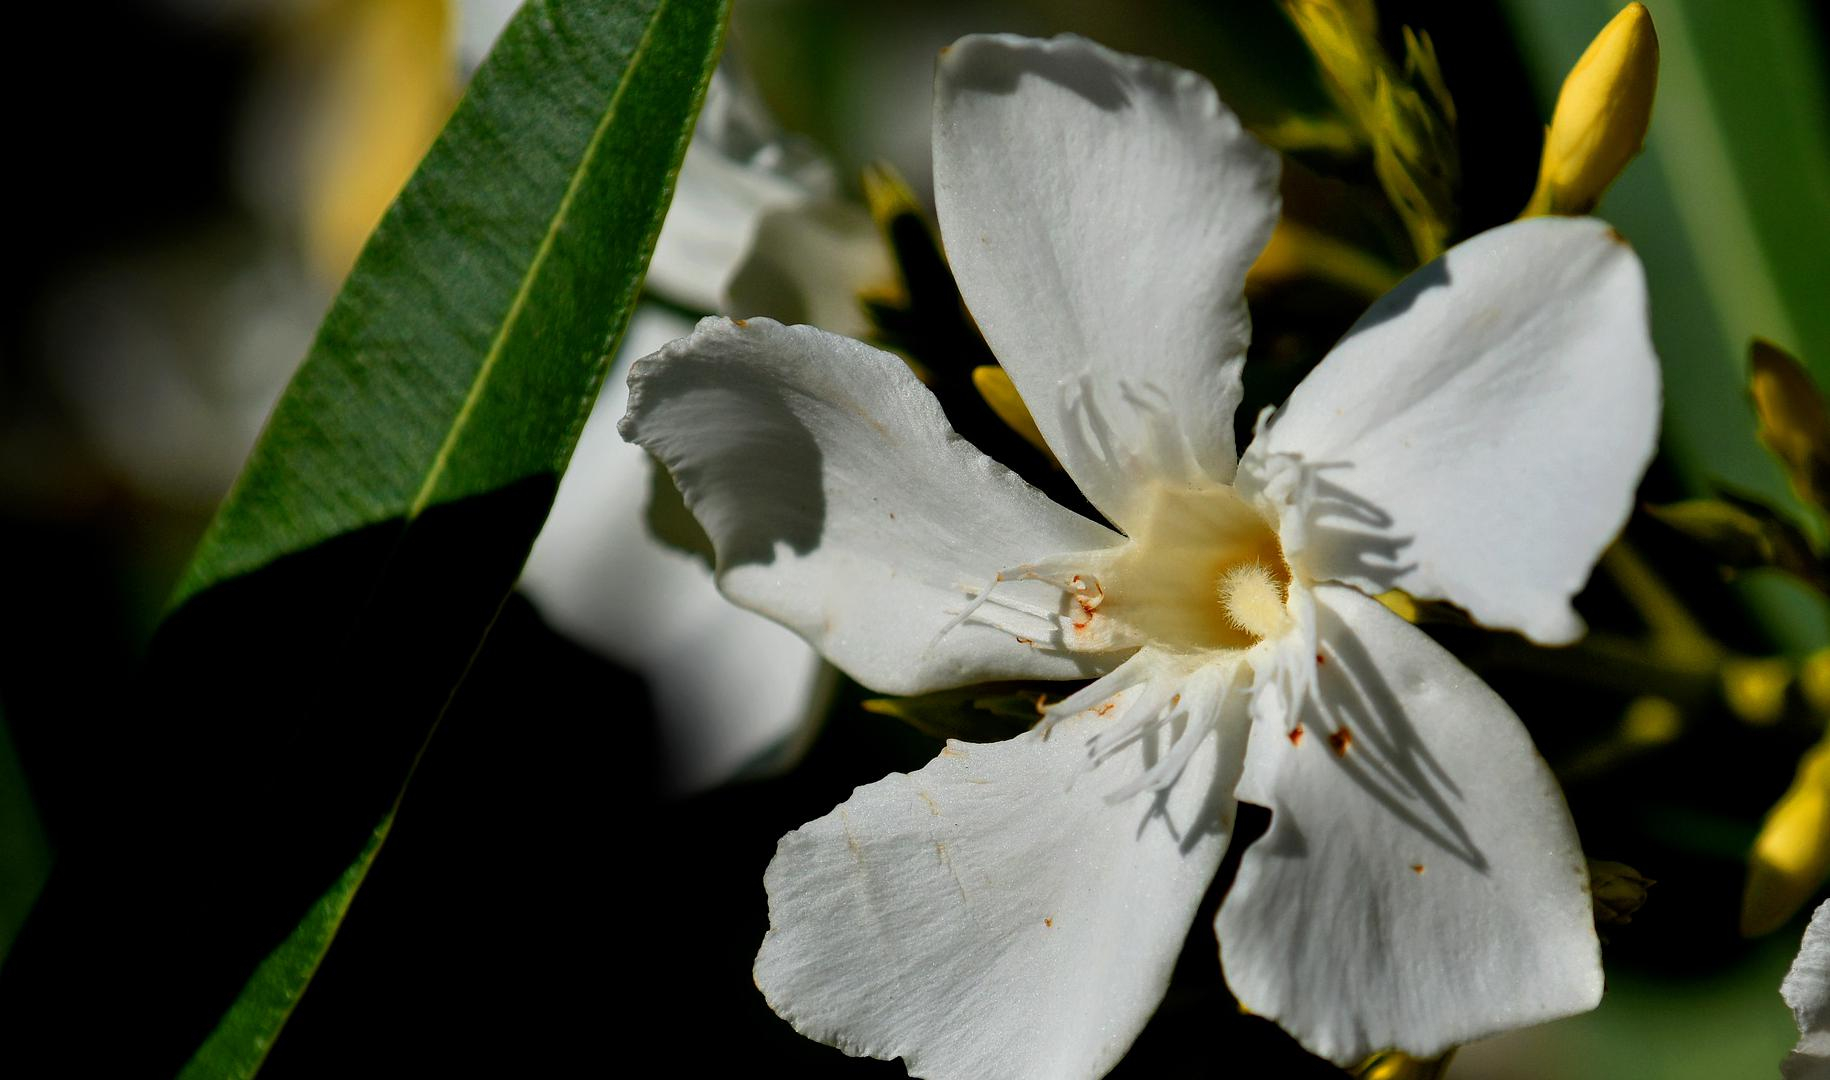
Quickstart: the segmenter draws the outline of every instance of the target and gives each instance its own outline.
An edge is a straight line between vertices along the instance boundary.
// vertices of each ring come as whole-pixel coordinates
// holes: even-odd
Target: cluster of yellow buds
[[[1410,236],[1417,261],[1426,263],[1446,249],[1454,230],[1459,161],[1455,135],[1456,113],[1429,37],[1404,27],[1405,58],[1402,70],[1378,43],[1376,17],[1371,5],[1359,0],[1284,0],[1284,9],[1311,49],[1326,84],[1340,109],[1371,149],[1374,172]]]

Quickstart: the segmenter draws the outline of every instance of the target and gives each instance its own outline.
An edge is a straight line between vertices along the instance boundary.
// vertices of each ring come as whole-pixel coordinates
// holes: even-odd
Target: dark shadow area
[[[699,351],[681,351],[647,374],[638,367],[631,394],[673,395],[673,405],[646,411],[642,439],[650,428],[667,441],[662,445],[642,444],[667,459],[680,487],[701,494],[694,512],[708,534],[723,541],[717,555],[721,566],[774,563],[778,543],[803,556],[816,548],[826,525],[827,507],[823,483],[823,451],[784,392],[782,380],[758,374],[748,363],[728,363]],[[688,421],[667,415],[674,410],[690,415],[692,431],[720,431],[714,452],[708,452],[680,432]]]
[[[339,1076],[566,1076],[613,1032],[634,1025],[619,1001],[650,976],[644,958],[691,966],[692,936],[674,939],[675,955],[666,956],[664,897],[666,814],[658,810],[659,750],[647,692],[640,680],[548,629],[527,600],[512,595],[427,752],[387,842],[332,948],[260,1075],[266,1080]],[[697,1012],[684,998],[670,999],[683,1017]]]
[[[0,1053],[16,1065],[7,1074],[169,1075],[181,1067],[241,989],[246,978],[348,866],[389,807],[509,589],[554,493],[555,479],[543,474],[488,495],[430,508],[407,530],[397,520],[346,535],[207,590],[169,617],[156,635],[130,708],[102,721],[87,789],[94,802],[60,836],[60,862],[0,975]],[[107,1016],[107,1038],[90,1030],[97,1016]]]

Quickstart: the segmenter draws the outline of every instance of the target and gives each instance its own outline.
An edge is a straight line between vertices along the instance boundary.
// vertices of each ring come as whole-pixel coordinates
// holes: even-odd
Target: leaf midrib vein
[[[624,96],[646,54],[669,0],[659,0],[595,129],[555,211],[540,244],[460,408],[407,511],[406,522],[412,522],[426,509],[449,463],[450,458],[488,384],[508,340],[524,310],[534,284],[541,273],[605,136],[612,124]]]

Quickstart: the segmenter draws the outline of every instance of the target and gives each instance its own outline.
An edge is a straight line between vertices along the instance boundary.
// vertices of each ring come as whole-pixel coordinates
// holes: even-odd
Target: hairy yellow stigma
[[[1260,639],[1274,636],[1286,628],[1288,620],[1283,589],[1273,573],[1259,562],[1247,562],[1234,565],[1226,570],[1216,582],[1216,592],[1228,622],[1239,630]]]

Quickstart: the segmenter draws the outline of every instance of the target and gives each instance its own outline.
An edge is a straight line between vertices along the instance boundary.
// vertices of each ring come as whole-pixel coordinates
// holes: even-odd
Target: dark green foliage
[[[712,0],[533,1],[511,23],[444,132],[370,241],[234,489],[197,550],[154,641],[134,712],[98,735],[98,790],[107,800],[65,852],[0,981],[0,1056],[26,1065],[4,1073],[172,1076],[210,1039],[188,1076],[251,1076],[302,992],[389,825],[405,785],[521,569],[631,310],[724,29],[726,4]]]

